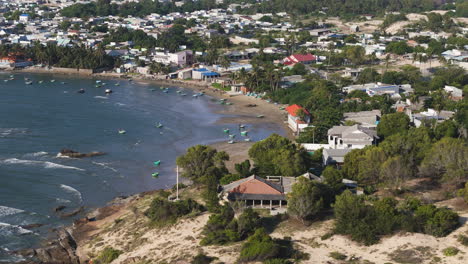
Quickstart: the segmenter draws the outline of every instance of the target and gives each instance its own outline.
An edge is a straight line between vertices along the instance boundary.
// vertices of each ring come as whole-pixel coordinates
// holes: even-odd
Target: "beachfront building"
[[[226,185],[222,186],[221,198],[222,197],[224,201],[241,201],[246,207],[263,208],[283,207],[287,205],[285,190],[282,180],[276,181],[266,179],[253,175],[252,176],[238,180]],[[279,177],[277,178],[281,179],[284,177]]]
[[[190,50],[186,50],[179,52],[175,53],[155,52],[153,56],[153,61],[161,63],[167,65],[173,65],[182,66],[191,65],[193,62],[193,52]]]
[[[192,79],[197,80],[199,80],[211,82],[221,76],[220,75],[220,74],[216,72],[208,70],[209,69],[203,68],[199,68],[197,69],[193,69],[192,72]]]
[[[310,113],[304,108],[296,104],[288,106],[285,110],[288,112],[288,125],[293,132],[297,134],[301,132],[307,127],[309,126],[310,120]]]
[[[23,59],[17,56],[11,55],[10,56],[2,57],[0,59],[0,68],[4,68],[2,69],[9,68],[20,68],[30,66],[32,65],[32,60],[28,59],[28,60]]]

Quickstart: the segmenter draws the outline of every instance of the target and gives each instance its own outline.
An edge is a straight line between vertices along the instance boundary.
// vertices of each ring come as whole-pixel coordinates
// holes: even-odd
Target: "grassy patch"
[[[460,250],[454,247],[447,247],[449,248],[445,248],[443,251],[444,256],[453,256],[457,255],[460,251]]]
[[[114,260],[118,258],[119,255],[123,253],[122,251],[114,249],[115,248],[110,247],[106,247],[99,255],[95,261],[94,263],[99,264],[106,264],[110,263]]]
[[[329,256],[330,257],[336,260],[346,260],[347,256],[346,255],[336,251],[334,251],[330,253]]]
[[[412,249],[402,250],[403,249],[398,249],[396,250],[390,254],[390,258],[394,261],[398,263],[413,264],[418,264],[423,262],[423,259],[419,256],[417,251]]]
[[[457,238],[457,241],[463,245],[466,246],[468,246],[468,236],[460,234]]]

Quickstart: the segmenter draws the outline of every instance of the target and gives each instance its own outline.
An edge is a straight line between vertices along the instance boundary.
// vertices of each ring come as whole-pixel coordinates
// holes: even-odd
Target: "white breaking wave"
[[[72,187],[64,184],[60,184],[60,188],[61,188],[66,191],[73,194],[78,197],[80,202],[84,201],[82,199],[82,195],[79,191]]]
[[[75,170],[84,171],[85,170],[80,168],[69,166],[63,165],[51,162],[45,161],[24,160],[23,160],[15,158],[11,158],[9,159],[4,160],[0,163],[7,164],[13,164],[32,165],[38,165],[42,166],[47,169],[71,169]]]
[[[48,154],[48,152],[42,151],[38,151],[40,152],[30,153],[25,155],[25,156],[30,157],[38,157],[43,156]]]
[[[116,103],[117,106],[125,106],[127,104],[121,103]]]
[[[56,201],[59,203],[71,203],[71,201],[66,199],[58,198],[56,198]]]
[[[94,96],[94,98],[99,99],[108,99],[108,97],[102,96]]]
[[[5,137],[15,134],[22,134],[26,133],[27,129],[25,128],[0,128],[0,137],[4,138]]]
[[[25,211],[20,209],[4,206],[0,206],[0,217],[10,215],[12,215],[25,212]]]
[[[107,169],[112,170],[114,172],[118,173],[118,169],[117,171],[116,169],[109,166],[105,163],[94,162],[94,160],[92,163],[103,167]]]
[[[33,233],[32,231],[21,227],[16,225],[12,225],[7,223],[0,222],[0,234],[5,234],[3,233],[10,234],[20,234],[20,235],[24,234],[28,234]]]

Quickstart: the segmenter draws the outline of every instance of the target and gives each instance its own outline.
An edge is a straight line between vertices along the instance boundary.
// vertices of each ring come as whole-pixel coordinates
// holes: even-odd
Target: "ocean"
[[[175,159],[184,152],[187,147],[197,144],[208,144],[228,140],[222,128],[228,128],[236,132],[238,124],[215,124],[222,115],[214,113],[223,106],[218,104],[216,100],[207,96],[194,97],[191,90],[168,86],[167,93],[155,85],[125,80],[102,80],[105,85],[99,88],[95,87],[97,79],[33,74],[14,74],[14,80],[10,80],[10,73],[0,73],[0,262],[10,263],[21,259],[17,256],[12,256],[9,252],[23,248],[37,246],[40,241],[51,234],[51,229],[69,224],[92,209],[104,205],[114,197],[133,194],[144,191],[172,187],[175,183]],[[252,141],[260,140],[272,133],[285,134],[280,126],[266,126],[247,124]],[[105,152],[107,155],[78,159],[58,157],[59,151],[65,148],[85,153],[96,151]],[[59,206],[66,206],[64,212],[70,212],[84,205],[85,211],[73,217],[62,218],[53,210]],[[150,176],[155,171],[161,175],[156,180]],[[157,167],[152,163],[161,159],[161,165]],[[108,95],[103,91],[108,88],[114,92]],[[36,223],[43,225],[35,228],[27,228]],[[76,93],[80,89],[85,89],[85,93]],[[118,130],[125,130],[126,134],[120,134]],[[164,127],[155,127],[160,122]],[[33,81],[30,85],[25,82],[29,80]]]

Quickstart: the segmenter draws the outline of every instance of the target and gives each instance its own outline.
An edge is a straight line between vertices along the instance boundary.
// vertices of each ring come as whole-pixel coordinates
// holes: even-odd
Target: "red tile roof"
[[[291,115],[295,117],[296,117],[299,110],[303,110],[307,115],[310,115],[310,113],[304,108],[296,104],[288,106],[285,110]]]
[[[301,62],[306,62],[315,61],[316,59],[317,58],[313,55],[309,53],[310,54],[294,54],[284,59],[283,62],[285,65],[289,65]]]
[[[276,195],[280,195],[283,193],[279,190],[278,189],[279,187],[275,188],[273,184],[272,183],[268,183],[266,180],[262,179],[263,180],[257,179],[259,178],[255,176],[253,177],[252,177],[248,180],[241,183],[237,186],[228,192],[231,192],[229,193],[250,194],[261,194],[263,195],[267,194]]]

